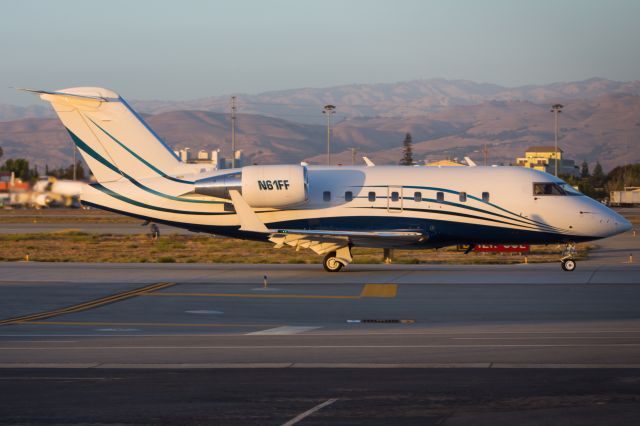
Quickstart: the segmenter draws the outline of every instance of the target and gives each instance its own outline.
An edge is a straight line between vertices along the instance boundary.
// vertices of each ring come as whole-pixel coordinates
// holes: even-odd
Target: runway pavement
[[[638,240],[629,234],[606,241],[590,261],[580,262],[575,272],[563,272],[557,264],[449,266],[435,265],[351,265],[344,273],[328,274],[316,265],[95,264],[0,263],[0,391],[10,396],[0,405],[0,423],[40,423],[47,414],[60,423],[109,422],[163,423],[194,422],[228,424],[282,424],[309,409],[323,405],[303,420],[303,424],[492,424],[535,423],[633,424],[640,410],[640,263],[626,263],[625,253],[638,248]],[[30,394],[59,393],[70,395],[100,394],[101,390],[110,396],[89,410],[67,406],[66,418],[56,410],[58,398],[42,404],[42,412],[32,413],[20,402]],[[134,382],[140,392],[114,410],[113,402]],[[208,410],[200,402],[204,397],[212,401]],[[150,368],[157,372],[155,376],[144,373]],[[134,407],[145,406],[141,415]]]
[[[0,264],[0,363],[7,366],[72,364],[98,366],[153,366],[250,364],[275,366],[318,365],[465,365],[486,367],[504,365],[636,366],[640,361],[640,264],[628,262],[622,254],[638,249],[640,239],[629,233],[601,242],[601,247],[573,272],[562,271],[558,264],[482,265],[350,265],[346,271],[331,275],[317,265],[95,264],[18,262]]]

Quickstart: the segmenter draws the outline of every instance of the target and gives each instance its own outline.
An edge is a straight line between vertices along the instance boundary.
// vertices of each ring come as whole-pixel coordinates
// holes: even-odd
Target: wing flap
[[[360,231],[338,230],[311,230],[289,229],[281,229],[277,230],[270,230],[276,235],[289,235],[294,234],[306,236],[323,237],[356,237],[379,238],[419,238],[424,237],[424,233],[414,230],[388,230]]]

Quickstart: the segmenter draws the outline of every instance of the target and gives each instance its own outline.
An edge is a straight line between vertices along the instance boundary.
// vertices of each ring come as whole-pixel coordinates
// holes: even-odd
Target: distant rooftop
[[[553,146],[533,146],[526,149],[526,153],[533,152],[555,152],[555,147]],[[558,148],[558,152],[564,153],[563,152],[562,148]]]

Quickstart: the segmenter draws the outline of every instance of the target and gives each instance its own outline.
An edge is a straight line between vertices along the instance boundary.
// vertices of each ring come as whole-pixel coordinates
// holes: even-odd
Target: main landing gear
[[[565,248],[562,253],[561,262],[561,266],[564,271],[571,271],[575,270],[576,266],[576,262],[574,258],[578,254],[574,243],[570,243],[565,246]]]
[[[324,258],[323,263],[324,269],[328,272],[338,272],[345,266],[352,262],[352,257],[350,251],[350,247],[346,247],[341,247],[336,251],[332,251],[326,254]]]
[[[329,252],[324,258],[323,263],[324,269],[328,272],[337,272],[341,270],[345,265],[338,260],[336,256],[336,252]]]

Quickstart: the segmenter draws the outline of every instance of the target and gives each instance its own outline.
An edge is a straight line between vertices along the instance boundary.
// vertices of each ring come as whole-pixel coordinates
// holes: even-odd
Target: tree
[[[16,159],[8,159],[0,169],[2,171],[14,172],[16,178],[22,179],[24,182],[30,179],[31,175],[29,167],[29,161],[22,158]]]
[[[589,178],[590,176],[589,167],[587,162],[585,161],[584,160],[581,166],[581,176],[579,176],[583,179]]]
[[[3,150],[1,146],[0,148],[0,158],[2,158],[3,154]]]
[[[640,186],[640,163],[636,163],[623,166],[619,166],[613,169],[607,176],[606,186],[609,191],[622,190],[626,187],[635,186]]]
[[[595,188],[600,188],[604,185],[606,177],[603,171],[602,167],[599,162],[597,162],[595,168],[594,166],[593,172],[591,178],[591,185]]]
[[[412,137],[410,133],[406,133],[405,138],[403,142],[403,157],[399,164],[401,165],[410,166],[414,164],[412,150]]]

